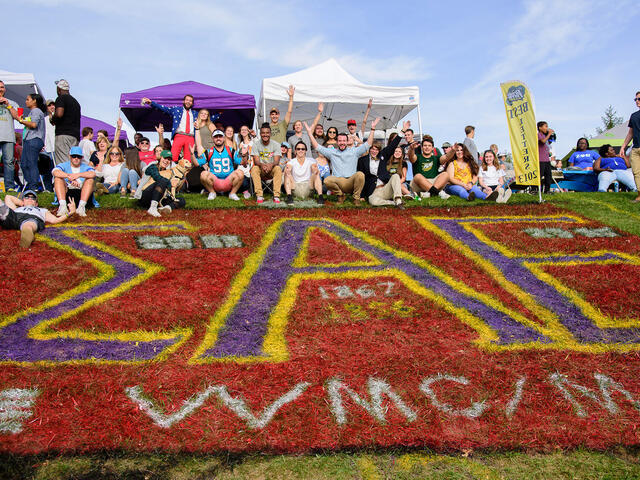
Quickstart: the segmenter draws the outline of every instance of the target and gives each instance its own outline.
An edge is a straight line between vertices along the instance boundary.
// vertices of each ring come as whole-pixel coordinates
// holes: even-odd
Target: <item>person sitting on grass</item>
[[[465,145],[456,142],[451,152],[444,157],[450,157],[453,151],[453,160],[448,163],[447,170],[448,178],[450,183],[446,188],[447,193],[451,195],[455,195],[468,201],[472,201],[476,198],[494,201],[498,198],[499,194],[496,190],[487,196],[477,184],[479,166]]]
[[[171,172],[172,154],[168,151],[164,151],[159,161],[148,165],[135,195],[140,206],[147,209],[147,213],[154,217],[159,217],[163,214],[169,214],[175,209],[184,207],[186,202],[183,197],[174,197],[170,190],[177,188],[180,184],[180,179],[173,176]]]
[[[108,194],[117,193],[121,186],[121,172],[124,160],[122,152],[119,147],[114,145],[114,146],[110,148],[107,154],[108,159],[104,162],[99,162],[95,168],[96,172],[96,176],[102,178],[102,183],[98,184],[96,191],[97,193]]]
[[[588,139],[582,137],[577,141],[576,150],[570,157],[568,161],[568,166],[575,169],[592,170],[594,163],[599,157],[597,153],[590,149]]]
[[[413,142],[409,145],[407,154],[408,160],[412,163],[414,176],[410,184],[411,189],[415,194],[419,194],[426,198],[433,196],[439,196],[445,200],[450,196],[442,190],[447,184],[448,178],[445,174],[440,176],[440,181],[438,181],[440,167],[446,164],[445,155],[440,156],[434,148],[434,141],[431,136],[425,135],[422,140],[420,151],[416,150],[417,146],[417,142]]]
[[[68,212],[67,204],[72,198],[77,204],[76,213],[80,216],[86,216],[86,208],[93,208],[93,199],[94,181],[96,174],[94,168],[88,164],[83,162],[84,155],[81,147],[76,146],[70,148],[70,160],[56,165],[52,171],[54,179],[54,189],[59,202],[59,206],[57,216],[65,216]]]
[[[310,196],[312,189],[316,191],[317,195],[317,203],[324,206],[324,198],[322,192],[322,184],[315,159],[307,156],[307,146],[304,141],[300,141],[294,146],[295,154],[295,158],[288,162],[285,168],[284,181],[285,191],[287,195],[286,200],[286,204],[290,206],[294,204],[292,190],[296,197],[304,200]]]
[[[512,191],[508,186],[505,190],[504,177],[504,171],[500,168],[500,164],[494,151],[491,149],[484,152],[482,160],[482,165],[479,171],[479,184],[485,194],[490,195],[497,190],[498,194],[497,203],[506,203],[512,195]]]
[[[269,124],[265,122],[260,126],[260,138],[255,139],[251,149],[251,156],[254,164],[251,170],[251,175],[257,199],[258,204],[264,203],[262,180],[273,179],[273,187],[274,203],[280,204],[280,194],[282,183],[282,169],[280,165],[281,153],[281,146],[275,141],[271,139],[271,128]]]
[[[32,190],[24,191],[23,200],[10,195],[5,196],[4,201],[0,200],[0,226],[4,229],[20,231],[20,247],[25,248],[30,247],[34,239],[36,233],[44,229],[46,223],[51,224],[57,224],[63,222],[75,213],[76,209],[73,199],[68,202],[68,212],[61,216],[55,216],[46,209],[38,207],[37,193]]]
[[[331,161],[331,165],[332,175],[326,178],[324,183],[326,187],[338,196],[338,204],[344,203],[346,193],[352,193],[355,205],[360,206],[362,202],[361,193],[364,186],[365,178],[364,172],[357,172],[357,163],[359,158],[367,153],[370,147],[373,143],[375,129],[381,118],[376,118],[371,125],[371,131],[367,141],[357,147],[348,147],[349,138],[347,134],[343,133],[338,134],[337,141],[337,148],[329,148],[319,145],[317,141],[313,136],[309,126],[305,121],[304,125],[312,144],[312,148],[316,149],[319,153]]]
[[[196,135],[196,143],[197,153],[192,156],[198,166],[191,169],[187,175],[193,180],[193,176],[200,172],[200,182],[208,193],[208,200],[214,200],[218,193],[228,192],[231,200],[238,201],[237,191],[242,185],[244,176],[241,170],[234,170],[234,164],[240,164],[242,160],[236,152],[226,144],[224,132],[220,130],[215,130],[212,135],[214,147],[208,150],[204,149],[201,142],[200,135]],[[200,127],[198,119],[194,125],[197,131]]]
[[[626,186],[629,190],[635,192],[637,191],[629,160],[616,155],[614,148],[609,144],[605,144],[599,148],[600,157],[596,159],[593,165],[593,170],[598,176],[598,192],[606,192],[611,184],[616,180]]]

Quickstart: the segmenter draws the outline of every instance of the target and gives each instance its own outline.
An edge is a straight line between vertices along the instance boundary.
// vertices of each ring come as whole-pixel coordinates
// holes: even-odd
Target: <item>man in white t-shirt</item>
[[[286,204],[290,206],[294,204],[292,190],[296,197],[304,200],[310,196],[312,189],[315,189],[317,196],[317,203],[324,206],[324,199],[322,193],[322,184],[318,170],[316,160],[307,156],[308,147],[303,141],[299,141],[294,147],[294,151],[295,157],[287,163],[284,175],[284,181],[285,191],[287,195],[286,200]]]
[[[40,231],[45,228],[45,223],[54,224],[60,223],[66,220],[75,213],[75,203],[71,202],[69,208],[68,214],[58,217],[50,213],[47,209],[38,207],[37,193],[32,190],[28,190],[24,192],[22,200],[14,196],[8,195],[4,198],[4,202],[0,199],[0,225],[3,229],[18,230],[21,232],[20,239],[20,247],[27,248],[32,244],[36,232]]]
[[[83,162],[89,163],[92,153],[97,150],[93,141],[94,130],[90,127],[84,127],[82,130],[82,138],[78,145],[82,149],[83,155]]]

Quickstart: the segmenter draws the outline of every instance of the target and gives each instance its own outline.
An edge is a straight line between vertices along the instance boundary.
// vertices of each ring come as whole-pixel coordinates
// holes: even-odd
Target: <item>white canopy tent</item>
[[[15,102],[22,107],[25,107],[25,100],[27,95],[31,93],[38,93],[42,94],[33,74],[29,73],[16,73],[3,70],[0,70],[0,79],[4,82],[6,89],[5,97]]]
[[[323,101],[325,105],[324,113],[320,121],[325,129],[334,125],[340,131],[346,131],[346,124],[349,119],[355,119],[360,127],[369,99],[373,98],[373,104],[366,129],[377,116],[382,118],[378,128],[386,130],[394,126],[413,109],[418,108],[419,131],[422,132],[419,105],[419,87],[393,87],[368,85],[361,82],[344,70],[335,59],[332,58],[322,63],[290,74],[263,80],[258,106],[257,125],[269,120],[268,115],[270,108],[277,107],[280,111],[282,120],[288,106],[288,85],[295,85],[295,93],[292,120],[301,120],[311,124],[317,113],[317,104]]]

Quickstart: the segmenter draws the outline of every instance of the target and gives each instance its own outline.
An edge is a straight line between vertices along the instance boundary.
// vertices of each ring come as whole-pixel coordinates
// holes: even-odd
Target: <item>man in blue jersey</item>
[[[229,198],[238,202],[237,190],[242,186],[244,175],[241,170],[234,170],[234,164],[240,164],[242,160],[237,152],[225,145],[224,131],[216,130],[212,133],[214,147],[205,151],[201,141],[200,135],[195,135],[197,156],[194,150],[195,165],[187,176],[187,182],[191,189],[196,182],[195,176],[199,174],[200,185],[209,192],[208,200],[214,200],[218,193],[229,192]],[[200,128],[199,119],[195,124],[196,130]]]

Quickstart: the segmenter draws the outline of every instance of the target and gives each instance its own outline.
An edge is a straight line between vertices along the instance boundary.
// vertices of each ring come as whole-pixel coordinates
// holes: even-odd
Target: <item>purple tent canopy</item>
[[[236,130],[242,125],[252,126],[254,120],[256,104],[254,95],[236,93],[192,81],[186,81],[128,93],[121,94],[120,103],[120,108],[131,124],[137,131],[154,131],[156,126],[162,122],[166,132],[171,132],[172,124],[170,116],[147,105],[141,105],[142,98],[146,97],[160,104],[167,106],[182,106],[184,96],[188,94],[194,97],[194,110],[205,108],[213,114],[220,113],[220,120],[225,126],[232,125]]]
[[[94,133],[92,141],[93,139],[94,143],[97,139],[97,134],[98,130],[107,130],[109,140],[113,143],[116,127],[110,125],[97,119],[96,119],[82,115],[81,118],[81,130],[87,127],[91,127]],[[121,130],[119,137],[120,140],[126,140],[128,143],[127,131]]]

